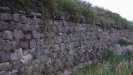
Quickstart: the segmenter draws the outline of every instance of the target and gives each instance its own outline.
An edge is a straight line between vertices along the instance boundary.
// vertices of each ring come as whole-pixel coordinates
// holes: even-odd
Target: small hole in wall
[[[97,37],[97,40],[100,40],[100,37]]]
[[[95,45],[93,45],[92,48],[93,50],[95,47]]]
[[[28,34],[32,33],[32,31],[23,31],[24,34]]]
[[[93,31],[94,30],[90,30],[91,34]]]
[[[20,39],[20,41],[25,42],[29,41],[25,38],[22,39]]]
[[[97,48],[96,51],[99,51],[99,48]]]
[[[37,56],[35,55],[33,55],[33,59],[37,59]]]
[[[70,35],[71,31],[69,30],[67,30],[66,34],[69,35]]]
[[[16,50],[12,49],[11,48],[10,53],[14,53],[15,51]]]

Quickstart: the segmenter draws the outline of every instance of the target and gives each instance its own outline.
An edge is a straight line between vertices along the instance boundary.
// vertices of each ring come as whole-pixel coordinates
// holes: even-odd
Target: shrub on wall
[[[133,40],[128,40],[128,39],[124,37],[118,40],[118,44],[123,45],[121,46],[133,45]]]

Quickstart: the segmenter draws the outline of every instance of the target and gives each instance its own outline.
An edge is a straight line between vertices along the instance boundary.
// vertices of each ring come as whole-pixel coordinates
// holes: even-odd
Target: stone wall
[[[62,19],[57,19],[49,20],[47,24],[43,27],[44,24],[41,15],[42,14],[36,13],[27,14],[21,11],[17,12],[11,12],[11,10],[1,8],[0,11],[0,75],[68,75],[72,73],[72,71],[76,70],[76,69],[84,66],[91,61],[96,58],[100,58],[102,55],[103,50],[105,49],[112,44],[122,37],[126,37],[130,39],[133,37],[133,32],[129,30],[125,29],[111,28],[104,28],[98,25],[94,25],[90,23],[78,23],[73,21]]]

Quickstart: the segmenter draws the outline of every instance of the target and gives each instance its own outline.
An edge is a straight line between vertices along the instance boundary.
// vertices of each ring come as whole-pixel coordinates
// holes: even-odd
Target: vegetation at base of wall
[[[118,40],[118,44],[122,46],[133,45],[133,40],[128,40],[127,38],[123,37],[122,38]]]
[[[114,47],[112,48],[107,49],[109,50],[105,50],[105,53],[102,59],[98,60],[95,62],[91,64],[90,64],[87,66],[83,68],[78,70],[73,74],[71,75],[133,75],[133,51],[126,50],[122,51],[120,47],[120,50],[117,51],[117,48]]]
[[[129,23],[126,19],[122,18],[119,14],[117,14],[105,9],[97,7],[92,7],[90,3],[88,2],[84,2],[80,0],[1,0],[0,2],[0,6],[6,6],[16,10],[16,9],[20,10],[31,11],[41,12],[46,15],[43,16],[67,16],[67,18],[69,14],[69,19],[71,19],[75,21],[78,21],[83,22],[81,21],[86,20],[93,23],[98,23],[105,26],[113,26],[123,28],[129,28]]]

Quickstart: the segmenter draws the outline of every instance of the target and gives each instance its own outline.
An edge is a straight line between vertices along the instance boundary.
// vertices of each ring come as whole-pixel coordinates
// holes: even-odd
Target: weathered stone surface
[[[3,31],[2,34],[2,38],[6,40],[13,40],[13,35],[11,31]]]
[[[0,21],[0,30],[8,30],[9,28],[9,23],[4,21]]]
[[[9,24],[9,30],[13,31],[14,30],[15,30],[17,26],[16,23],[17,22],[11,21],[9,22],[10,26]]]
[[[32,12],[30,13],[36,17],[42,17],[42,15],[43,14],[39,13]]]
[[[20,19],[21,23],[26,24],[27,23],[27,19],[26,16],[22,16],[24,15],[20,16]]]
[[[3,43],[3,50],[9,51],[7,50],[13,50],[17,48],[18,46],[16,41],[4,40],[2,41],[5,41],[1,43]]]
[[[21,48],[20,49],[16,49],[14,53],[11,53],[11,57],[9,58],[13,61],[16,60],[20,60],[23,56],[23,52]]]
[[[30,42],[30,48],[36,48],[37,44],[36,45],[36,40],[34,39],[33,38]]]
[[[43,22],[43,18],[42,20],[40,15],[38,18],[36,15],[31,14],[27,14],[23,11],[18,13],[12,13],[11,17],[13,18],[11,20],[9,15],[10,13],[6,16],[3,10],[2,14],[0,11],[0,64],[0,70],[6,70],[11,71],[9,72],[0,72],[0,74],[5,75],[35,75],[67,75],[74,70],[71,69],[82,62],[82,66],[81,64],[82,67],[85,61],[86,62],[90,61],[90,59],[99,58],[102,53],[102,50],[106,49],[106,48],[114,42],[115,42],[122,37],[126,37],[131,38],[133,37],[133,32],[127,29],[119,29],[119,30],[114,28],[104,29],[98,26],[90,24],[91,23],[80,23],[63,19],[64,20],[54,19],[50,20],[48,24],[44,30]],[[132,47],[128,46],[130,47],[125,48],[123,48],[131,52],[132,48]],[[9,67],[9,70],[7,68],[5,67]],[[6,64],[6,63],[10,63],[11,64]],[[3,21],[2,19],[1,17],[3,17]]]
[[[26,64],[34,57],[30,54],[28,54],[24,56],[23,57],[20,61],[24,64]]]
[[[31,18],[27,18],[27,24],[32,24],[32,19]]]
[[[61,36],[57,36],[55,37],[54,38],[54,42],[58,44],[62,42],[62,40]]]
[[[32,29],[31,25],[27,24],[23,24],[22,30],[25,31],[32,31]]]
[[[60,50],[60,46],[58,44],[54,44],[54,51],[56,51]]]
[[[2,35],[2,32],[0,32],[0,39]]]
[[[18,70],[19,69],[24,65],[19,61],[15,61],[11,63],[12,65],[12,69]]]
[[[13,34],[15,39],[19,40],[20,39],[24,38],[24,34],[23,34],[22,30],[14,30]]]
[[[32,31],[33,38],[39,39],[40,36],[38,32],[34,30],[35,31]]]
[[[28,49],[29,47],[28,40],[26,40],[22,41],[24,40],[20,41],[20,47],[24,49]]]
[[[39,39],[41,40],[37,40],[37,45],[39,46],[43,46],[44,44],[44,39]]]
[[[8,75],[9,73],[5,71],[1,71],[0,74],[1,75]]]
[[[17,75],[18,70],[17,72],[17,70],[13,70],[11,73],[10,71],[8,75]]]
[[[63,52],[66,48],[65,49],[65,44],[63,43],[62,42],[60,47],[62,51],[63,49]]]
[[[43,24],[43,20],[38,18],[33,18],[32,24],[34,25]]]
[[[9,61],[10,55],[10,54],[11,53],[7,52],[0,51],[0,63],[6,62]]]
[[[2,13],[1,16],[1,20],[11,20],[12,19],[12,15],[9,13]]]
[[[26,34],[24,35],[25,39],[29,39],[27,40],[31,39],[32,35],[30,34]]]
[[[41,27],[40,25],[32,25],[32,29],[35,30],[39,31]]]
[[[10,8],[8,7],[0,7],[1,10],[6,10],[10,11]],[[0,13],[1,13],[1,12],[0,11]]]
[[[6,63],[0,63],[0,71],[8,71],[10,69],[10,65],[7,61]]]
[[[0,38],[0,44],[1,42],[0,47],[0,51],[3,50],[4,50],[5,45],[5,41],[4,40]]]
[[[13,14],[13,20],[17,22],[20,22],[20,14]]]
[[[18,22],[17,24],[16,22],[16,29],[13,30],[22,30],[23,26],[23,24]]]

